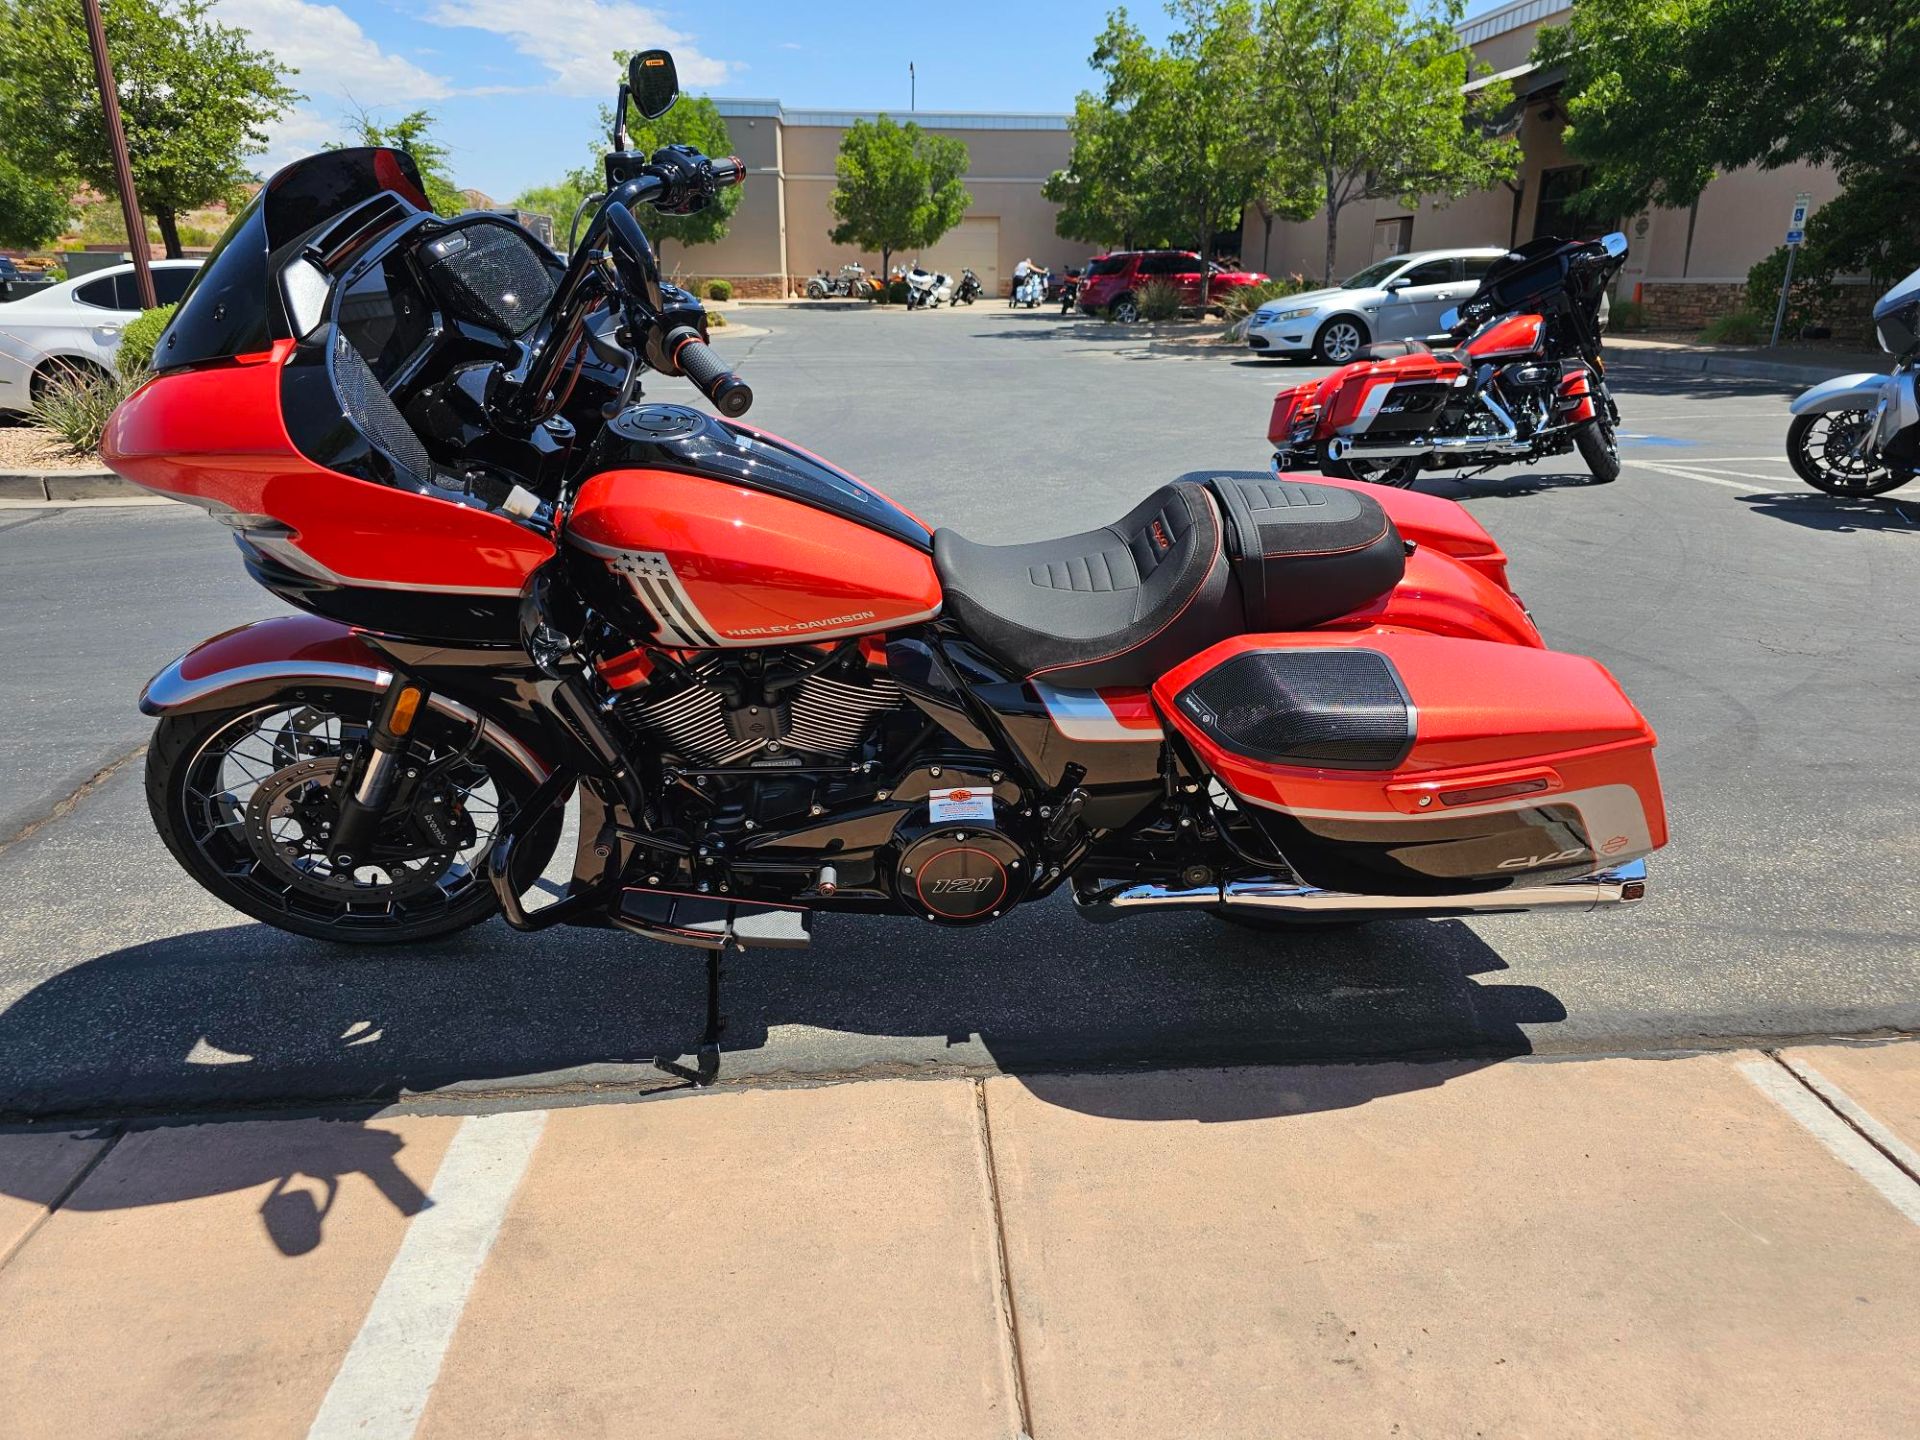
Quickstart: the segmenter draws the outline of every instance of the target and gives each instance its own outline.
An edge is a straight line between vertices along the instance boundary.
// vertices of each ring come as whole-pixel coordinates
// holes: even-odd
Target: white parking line
[[[1803,1059],[1782,1055],[1778,1061],[1796,1075],[1874,1144],[1912,1174],[1920,1176],[1920,1153],[1860,1106],[1844,1091]]]
[[[380,1288],[308,1432],[308,1440],[411,1440],[475,1281],[541,1135],[548,1112],[530,1111],[466,1118],[452,1140],[431,1187],[429,1206],[412,1220]]]
[[[1624,462],[1639,469],[1650,471],[1674,478],[1682,478],[1729,488],[1750,494],[1758,492],[1759,487],[1745,481],[1664,465],[1656,464],[1635,458]],[[1776,483],[1776,477],[1756,477],[1770,483]]]
[[[1920,1185],[1865,1139],[1821,1099],[1773,1059],[1742,1061],[1737,1068],[1765,1095],[1818,1140],[1832,1154],[1857,1173],[1909,1220],[1920,1226]],[[1823,1094],[1846,1097],[1828,1082]],[[1849,1097],[1846,1104],[1856,1111],[1859,1107]]]

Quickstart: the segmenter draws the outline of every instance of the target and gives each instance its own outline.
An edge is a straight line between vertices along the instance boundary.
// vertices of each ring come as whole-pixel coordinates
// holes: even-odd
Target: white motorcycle
[[[1043,269],[1035,268],[1017,280],[1009,303],[1015,307],[1036,308],[1044,302],[1049,272]]]
[[[1920,476],[1920,397],[1916,393],[1916,369],[1920,367],[1920,270],[1914,271],[1883,296],[1872,313],[1879,346],[1896,358],[1892,374],[1855,374],[1837,377],[1802,393],[1791,405],[1794,418],[1787,434],[1787,452],[1795,472],[1810,485],[1835,496],[1869,497],[1891,491]]]
[[[952,294],[951,277],[943,273],[926,271],[917,263],[904,273],[904,279],[907,286],[907,308],[936,308],[941,304],[951,302]]]

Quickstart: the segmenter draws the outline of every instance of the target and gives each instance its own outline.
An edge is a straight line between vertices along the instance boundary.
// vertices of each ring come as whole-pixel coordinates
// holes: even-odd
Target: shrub
[[[724,312],[710,311],[706,313],[706,321],[709,329],[724,328],[729,322]]]
[[[1710,323],[1702,333],[1701,339],[1709,344],[1754,345],[1762,343],[1769,333],[1770,322],[1751,312],[1743,311],[1719,317]]]
[[[1630,300],[1612,302],[1609,314],[1609,327],[1615,331],[1625,333],[1645,331],[1649,328],[1646,310],[1642,303]]]
[[[30,407],[34,423],[56,434],[78,453],[95,454],[107,424],[115,408],[138,386],[142,377],[111,376],[89,371],[73,371],[55,377]]]
[[[1268,301],[1302,293],[1317,286],[1298,273],[1274,278],[1256,285],[1236,288],[1221,294],[1218,302],[1228,319],[1236,319],[1249,314]]]
[[[1172,282],[1155,279],[1141,287],[1137,294],[1140,316],[1145,321],[1165,321],[1177,317],[1182,309],[1182,294],[1179,286]]]
[[[124,327],[116,357],[116,368],[123,377],[141,377],[148,368],[159,340],[177,307],[170,304],[145,311]]]
[[[896,279],[889,283],[886,290],[883,303],[904,305],[908,297],[908,287],[904,279]]]
[[[733,295],[733,286],[729,280],[716,278],[708,281],[705,288],[707,298],[712,300],[726,302],[731,300]]]

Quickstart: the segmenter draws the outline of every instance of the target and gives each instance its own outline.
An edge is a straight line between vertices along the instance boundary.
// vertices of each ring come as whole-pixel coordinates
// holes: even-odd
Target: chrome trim
[[[1532,450],[1532,442],[1519,437],[1516,423],[1490,394],[1483,389],[1477,397],[1503,428],[1503,433],[1490,435],[1428,437],[1415,442],[1369,444],[1356,442],[1346,437],[1336,437],[1328,442],[1327,454],[1330,461],[1400,458],[1432,454],[1481,453],[1525,455]]]
[[[1643,860],[1634,860],[1594,873],[1565,880],[1516,885],[1497,891],[1444,895],[1367,895],[1324,890],[1295,881],[1262,878],[1180,891],[1153,884],[1133,886],[1100,899],[1076,902],[1087,911],[1130,911],[1187,908],[1281,912],[1298,914],[1363,913],[1418,915],[1486,914],[1538,909],[1585,910],[1636,902],[1643,896],[1648,872]]]
[[[264,681],[324,683],[341,682],[384,691],[395,678],[388,669],[322,661],[271,661],[228,669],[189,681],[180,671],[187,656],[182,656],[153,677],[144,688],[138,703],[142,712],[157,717],[199,703],[228,690]],[[480,724],[487,739],[537,782],[548,778],[549,768],[513,735],[462,702],[436,693],[430,696],[429,707],[469,725]]]

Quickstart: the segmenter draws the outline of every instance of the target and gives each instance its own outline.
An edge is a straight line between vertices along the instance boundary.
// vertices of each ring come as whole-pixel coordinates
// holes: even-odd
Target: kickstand
[[[697,1052],[696,1066],[691,1068],[664,1057],[655,1057],[656,1068],[685,1080],[695,1087],[709,1086],[717,1080],[720,1061],[720,1038],[726,1027],[726,1018],[721,1009],[721,992],[724,956],[728,949],[744,950],[745,946],[729,926],[722,944],[707,951],[707,1001],[705,1025]]]

